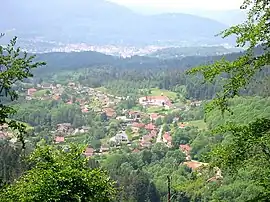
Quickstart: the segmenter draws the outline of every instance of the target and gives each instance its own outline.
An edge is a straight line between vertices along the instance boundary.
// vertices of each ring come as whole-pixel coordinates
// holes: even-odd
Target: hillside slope
[[[147,56],[153,57],[164,58],[166,59],[171,58],[176,58],[190,56],[196,56],[194,55],[201,56],[205,56],[218,55],[227,54],[233,52],[240,52],[240,49],[229,49],[222,46],[213,46],[205,47],[201,46],[203,47],[174,47],[162,49],[152,53]]]

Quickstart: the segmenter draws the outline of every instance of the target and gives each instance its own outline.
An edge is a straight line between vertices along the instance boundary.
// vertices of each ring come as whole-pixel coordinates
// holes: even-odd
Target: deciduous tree
[[[224,115],[227,111],[234,113],[230,108],[229,103],[230,99],[240,95],[241,90],[247,86],[258,72],[266,68],[270,65],[270,4],[269,0],[245,0],[242,9],[249,9],[248,18],[244,23],[230,28],[221,33],[223,37],[233,35],[237,35],[237,46],[242,47],[247,47],[246,53],[234,61],[230,62],[223,59],[214,63],[213,65],[203,66],[193,69],[188,73],[202,73],[206,82],[212,82],[218,77],[224,78],[223,90],[219,93],[215,99],[206,106],[206,113],[218,107]],[[261,117],[245,125],[241,125],[234,123],[228,123],[224,126],[217,128],[214,132],[221,134],[225,134],[231,138],[227,141],[220,144],[213,150],[210,156],[213,164],[218,166],[224,170],[234,171],[233,174],[237,175],[240,168],[248,169],[252,174],[251,180],[252,184],[265,188],[264,190],[248,200],[257,201],[270,201],[270,184],[269,177],[270,171],[269,169],[270,163],[269,159],[270,155],[270,141],[269,137],[270,125],[269,117]]]
[[[112,201],[115,194],[114,183],[103,170],[97,169],[92,169],[88,167],[88,162],[82,153],[84,148],[73,145],[72,144],[68,150],[58,149],[51,146],[40,146],[30,155],[29,162],[32,168],[22,176],[13,184],[5,188],[0,195],[2,201],[16,201],[20,202],[31,201],[49,201],[53,202],[58,201],[74,202],[78,201]]]
[[[11,101],[17,100],[18,96],[17,92],[13,89],[13,85],[17,82],[33,76],[31,70],[46,64],[43,62],[33,62],[35,57],[36,56],[28,56],[26,52],[22,53],[20,49],[15,47],[17,38],[16,37],[10,41],[10,43],[6,46],[0,46],[0,125],[4,124],[8,124],[10,128],[19,131],[18,139],[22,142],[24,147],[23,135],[26,131],[24,125],[14,120],[8,120],[9,116],[16,113],[16,110],[3,102],[3,98],[6,97]],[[0,38],[4,36],[1,34]]]

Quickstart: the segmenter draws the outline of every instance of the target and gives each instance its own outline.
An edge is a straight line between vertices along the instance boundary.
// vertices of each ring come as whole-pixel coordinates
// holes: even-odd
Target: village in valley
[[[79,105],[82,113],[86,114],[92,111],[103,115],[108,122],[117,122],[121,127],[114,136],[101,139],[101,144],[97,149],[89,145],[85,151],[85,156],[90,157],[96,155],[105,155],[120,149],[124,147],[129,149],[132,152],[139,152],[145,148],[149,148],[158,143],[164,144],[168,147],[172,147],[172,134],[168,131],[164,130],[163,119],[172,119],[169,125],[175,129],[183,129],[193,126],[192,123],[184,122],[177,112],[182,111],[188,111],[192,108],[199,107],[202,101],[188,101],[175,103],[170,93],[157,89],[151,89],[156,92],[142,96],[137,99],[136,104],[132,109],[122,109],[120,110],[116,107],[124,100],[128,100],[130,97],[120,97],[108,93],[103,89],[98,89],[83,86],[77,83],[70,82],[68,85],[54,84],[38,84],[34,87],[26,89],[26,100],[60,100],[64,101],[66,105]],[[53,139],[53,144],[64,146],[77,138],[81,139],[91,128],[86,125],[78,128],[74,128],[71,123],[60,123],[55,126],[55,129],[51,131]],[[185,164],[194,170],[203,164],[199,162],[193,161],[190,156],[191,147],[187,144],[179,144],[179,148],[186,156],[186,160]]]

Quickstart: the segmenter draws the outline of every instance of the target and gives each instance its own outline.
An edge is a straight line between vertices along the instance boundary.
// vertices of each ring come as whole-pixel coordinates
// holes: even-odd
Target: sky
[[[109,0],[111,1],[121,5],[124,5],[128,7],[146,7],[148,8],[161,10],[168,11],[172,10],[171,11],[187,9],[193,9],[198,10],[196,9],[205,10],[221,10],[238,9],[243,1],[244,0],[229,0],[223,1],[225,0]]]

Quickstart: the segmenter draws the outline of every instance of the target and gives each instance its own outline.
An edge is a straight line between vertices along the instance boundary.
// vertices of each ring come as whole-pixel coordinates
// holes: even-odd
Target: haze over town
[[[232,1],[227,1],[226,4],[221,4],[220,1],[178,1],[174,0],[164,1],[160,0],[156,1],[115,0],[111,1],[97,0],[80,0],[75,2],[71,0],[43,1],[26,0],[25,4],[13,0],[3,3],[3,7],[8,11],[0,14],[1,19],[10,18],[9,23],[4,22],[0,22],[0,27],[7,35],[12,36],[16,35],[20,37],[19,43],[28,51],[33,52],[59,52],[82,51],[97,51],[107,54],[125,57],[129,57],[135,55],[147,55],[161,49],[173,47],[202,46],[222,46],[232,48],[234,45],[233,39],[225,40],[214,36],[230,25],[242,22],[246,15],[238,9],[242,2],[238,0]],[[207,30],[201,32],[202,28],[208,26]],[[50,33],[42,31],[50,29]],[[7,16],[8,13],[12,13],[12,16]],[[30,19],[33,26],[29,24]],[[58,30],[62,31],[58,35]],[[33,16],[39,16],[37,19]]]

